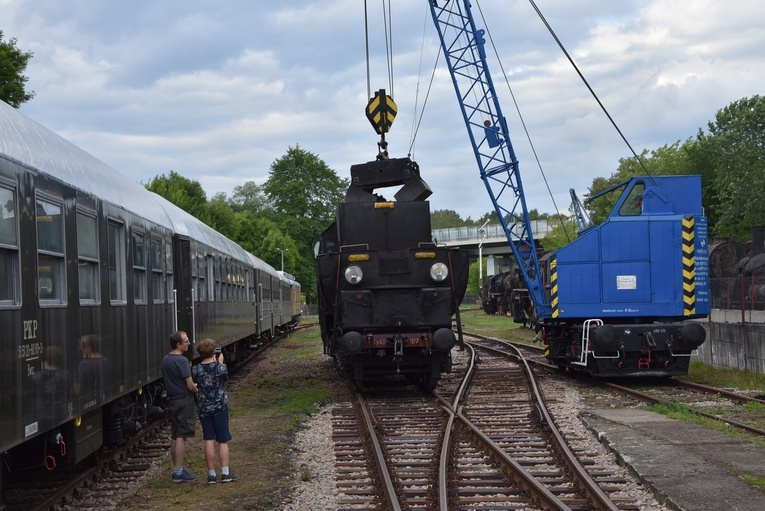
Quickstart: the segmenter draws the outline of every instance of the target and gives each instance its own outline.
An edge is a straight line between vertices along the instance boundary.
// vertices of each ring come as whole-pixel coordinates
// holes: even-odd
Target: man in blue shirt
[[[190,361],[184,354],[190,348],[190,342],[186,333],[182,331],[177,331],[170,335],[170,342],[172,349],[164,358],[162,364],[162,372],[171,414],[171,445],[170,452],[174,466],[172,481],[176,483],[195,481],[197,478],[186,471],[183,466],[187,438],[193,438],[195,434],[196,417],[194,396],[199,392],[191,377]]]

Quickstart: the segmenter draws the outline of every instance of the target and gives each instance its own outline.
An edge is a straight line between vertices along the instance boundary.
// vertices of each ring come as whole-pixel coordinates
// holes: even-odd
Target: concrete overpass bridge
[[[504,231],[500,224],[487,224],[482,228],[478,226],[470,226],[432,230],[433,241],[450,246],[458,246],[468,249],[471,259],[477,259],[480,255],[487,258],[486,275],[493,275],[503,271],[509,271],[512,258],[512,251]],[[535,220],[530,222],[533,236],[535,240],[541,240],[551,229],[547,220]],[[483,243],[481,244],[481,234],[483,234]]]

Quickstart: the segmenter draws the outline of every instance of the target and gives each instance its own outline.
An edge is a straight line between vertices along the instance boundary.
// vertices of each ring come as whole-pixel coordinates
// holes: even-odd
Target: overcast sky
[[[6,40],[16,37],[18,48],[35,53],[25,73],[36,96],[19,110],[139,182],[173,171],[200,182],[209,197],[249,181],[264,183],[272,163],[296,145],[319,156],[342,177],[349,177],[350,165],[375,159],[378,137],[364,115],[367,98],[364,7],[363,0],[291,0],[280,2],[256,0],[0,0],[0,27]],[[728,103],[765,92],[765,3],[760,0],[535,0],[537,5],[635,150],[652,149],[693,137]],[[527,0],[473,0],[474,11],[480,5],[559,209],[566,211],[571,187],[582,197],[595,177],[608,177],[630,152],[567,61]],[[431,209],[452,209],[473,220],[492,209],[475,161],[442,56],[412,153],[432,191]],[[412,146],[412,126],[425,99],[439,45],[426,0],[392,0],[393,96],[400,110],[388,139],[391,157],[405,157]],[[520,165],[529,208],[551,213],[555,210],[504,83],[499,64],[490,62]],[[368,0],[372,90],[389,89],[381,1]]]

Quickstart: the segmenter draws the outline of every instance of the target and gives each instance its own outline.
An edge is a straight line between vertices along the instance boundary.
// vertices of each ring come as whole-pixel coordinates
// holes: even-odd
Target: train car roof
[[[118,205],[131,212],[168,228],[172,228],[172,223],[165,210],[147,189],[42,125],[24,115],[4,102],[0,101],[0,153],[3,158],[14,161],[39,173],[48,175],[75,188],[113,204]]]
[[[244,262],[249,262],[252,256],[239,245],[213,229],[192,215],[160,196],[152,193],[160,205],[165,211],[173,226],[173,230],[178,234],[187,236],[232,257]]]
[[[276,275],[279,273],[273,267],[264,261],[253,255],[248,253],[252,266],[256,268],[264,271],[272,275]]]
[[[224,253],[243,261],[250,260],[249,254],[240,246],[157,194],[151,192],[125,175],[0,100],[0,153],[2,157],[18,163],[39,173],[44,174],[109,203],[117,205],[133,214],[165,227],[176,233],[188,236]]]
[[[282,281],[284,281],[290,283],[291,285],[295,285],[299,287],[300,285],[291,274],[287,273],[283,271],[277,271]]]

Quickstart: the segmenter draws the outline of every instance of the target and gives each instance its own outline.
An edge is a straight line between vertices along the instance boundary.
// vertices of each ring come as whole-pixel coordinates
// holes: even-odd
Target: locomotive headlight
[[[360,283],[363,277],[363,272],[360,267],[355,265],[351,265],[346,268],[344,274],[346,280],[349,284],[354,285]]]
[[[432,265],[430,269],[430,275],[432,279],[436,282],[441,282],[445,280],[448,275],[448,271],[447,266],[443,263],[439,262]]]

